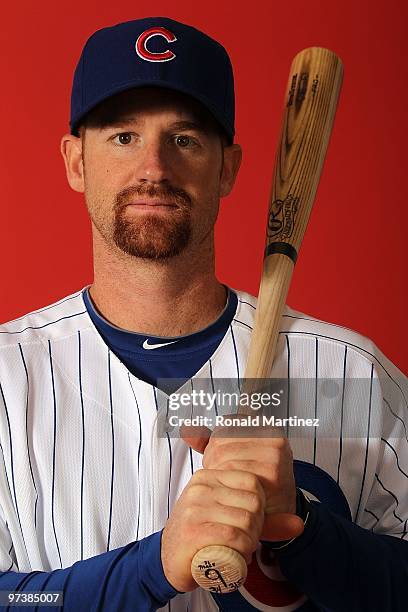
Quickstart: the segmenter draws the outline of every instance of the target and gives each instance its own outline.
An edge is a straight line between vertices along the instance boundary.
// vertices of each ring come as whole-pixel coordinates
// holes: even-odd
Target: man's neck
[[[208,326],[220,316],[226,304],[226,288],[215,278],[213,248],[204,250],[195,258],[191,253],[176,257],[161,263],[126,257],[101,249],[94,241],[94,281],[90,289],[90,295],[97,309],[109,322],[123,329],[156,336],[173,337],[193,333]]]

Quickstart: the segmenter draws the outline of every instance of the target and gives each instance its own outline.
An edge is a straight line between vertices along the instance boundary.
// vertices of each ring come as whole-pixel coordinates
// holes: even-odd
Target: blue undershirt
[[[108,322],[97,310],[87,288],[83,293],[86,308],[96,328],[108,346],[124,364],[133,375],[157,387],[159,379],[182,379],[187,380],[196,374],[211,357],[223,339],[235,315],[238,303],[238,298],[236,293],[227,287],[227,301],[223,311],[216,321],[200,331],[187,335],[175,337],[164,337],[138,333],[122,329]],[[174,391],[167,386],[164,390],[168,392]],[[149,348],[143,348],[146,343]]]

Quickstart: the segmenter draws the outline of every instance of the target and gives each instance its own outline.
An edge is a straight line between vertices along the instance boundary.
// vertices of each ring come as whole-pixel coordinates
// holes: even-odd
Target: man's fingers
[[[302,519],[297,515],[286,513],[275,513],[273,514],[265,514],[264,526],[261,535],[261,540],[274,541],[289,540],[300,535],[304,529],[304,524]]]
[[[264,498],[254,493],[242,490],[238,490],[225,486],[219,488],[215,491],[214,498],[216,502],[225,506],[230,506],[242,509],[252,513],[264,512]]]
[[[194,450],[203,454],[209,441],[212,432],[209,428],[202,426],[203,427],[193,426],[188,426],[182,425],[180,428],[180,435],[183,440]]]
[[[212,485],[220,485],[223,487],[228,487],[240,491],[244,491],[258,495],[264,504],[265,500],[265,495],[264,490],[257,476],[247,471],[229,470],[221,470],[211,469],[213,470],[200,469],[195,472],[192,478],[191,485],[193,487],[197,484]]]

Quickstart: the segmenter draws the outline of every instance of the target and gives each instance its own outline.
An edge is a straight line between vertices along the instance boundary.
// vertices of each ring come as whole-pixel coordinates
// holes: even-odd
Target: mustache
[[[191,208],[192,204],[192,198],[182,189],[176,188],[169,184],[160,186],[150,185],[129,186],[120,191],[116,197],[114,207],[117,211],[127,206],[132,197],[138,196],[136,197],[162,198],[175,204],[183,208]]]

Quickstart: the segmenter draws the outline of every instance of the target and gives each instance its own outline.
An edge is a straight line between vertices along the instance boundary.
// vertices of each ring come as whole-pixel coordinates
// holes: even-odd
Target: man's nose
[[[159,183],[170,179],[170,161],[168,153],[165,149],[165,145],[159,141],[145,142],[141,150],[140,161],[137,171],[139,176],[137,178],[141,181],[145,181],[153,183]]]

